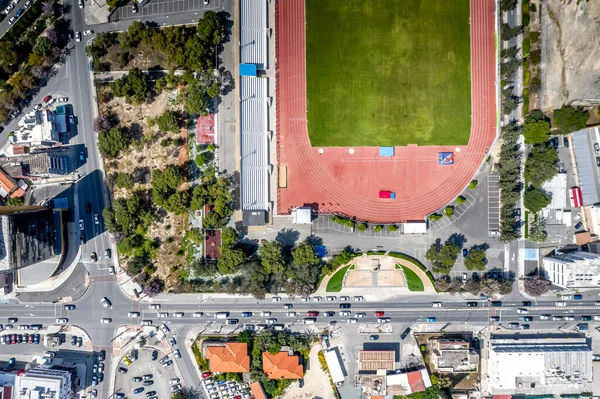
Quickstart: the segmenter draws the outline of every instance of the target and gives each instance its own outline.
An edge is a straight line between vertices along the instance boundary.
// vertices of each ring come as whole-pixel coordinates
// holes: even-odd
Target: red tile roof
[[[266,396],[260,382],[254,382],[250,384],[250,388],[254,399],[266,399]]]
[[[196,140],[197,144],[215,144],[215,132],[214,128],[215,120],[215,114],[208,114],[210,115],[198,117],[196,127]]]
[[[425,390],[425,385],[420,371],[412,371],[414,372],[409,372],[407,375],[408,382],[411,388],[411,393],[421,392]]]
[[[299,379],[303,377],[303,367],[298,356],[294,355],[290,356],[287,352],[279,352],[276,354],[272,354],[264,351],[262,355],[264,373],[271,379]]]
[[[246,343],[228,343],[223,346],[206,346],[206,357],[210,364],[210,368],[211,372],[228,372],[241,373],[250,371],[250,358],[248,354],[248,348]]]

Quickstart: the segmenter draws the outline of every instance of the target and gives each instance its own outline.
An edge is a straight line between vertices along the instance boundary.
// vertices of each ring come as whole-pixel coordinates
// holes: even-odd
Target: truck
[[[341,385],[344,381],[344,376],[343,372],[337,352],[337,348],[333,348],[324,352],[325,359],[328,367],[331,378],[334,384]]]
[[[379,193],[379,198],[382,199],[395,199],[396,197],[395,192],[388,190],[380,190]]]
[[[229,313],[227,312],[218,312],[215,314],[215,318],[220,319],[226,319],[228,317]]]

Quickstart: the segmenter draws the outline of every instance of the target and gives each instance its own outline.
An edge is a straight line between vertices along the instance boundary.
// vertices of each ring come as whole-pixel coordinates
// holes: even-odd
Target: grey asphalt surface
[[[26,303],[49,303],[57,301],[65,297],[71,297],[73,301],[79,300],[86,291],[85,278],[87,271],[85,267],[82,263],[78,263],[69,279],[68,279],[60,286],[50,291],[26,292],[18,293],[17,299],[21,302]]]

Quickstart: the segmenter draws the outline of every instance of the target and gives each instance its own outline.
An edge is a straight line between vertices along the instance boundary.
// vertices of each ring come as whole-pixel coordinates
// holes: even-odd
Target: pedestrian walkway
[[[462,217],[472,205],[476,202],[474,197],[468,192],[466,192],[461,195],[465,198],[465,202],[461,204],[454,204],[454,211],[451,217],[443,216],[440,220],[434,221],[430,221],[430,229],[433,229],[434,231],[438,231],[445,228],[451,224],[455,222]]]

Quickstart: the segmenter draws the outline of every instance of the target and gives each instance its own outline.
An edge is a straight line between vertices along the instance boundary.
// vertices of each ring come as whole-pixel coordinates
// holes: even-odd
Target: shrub
[[[529,111],[529,90],[526,86],[523,91],[523,111],[524,113],[528,113]]]
[[[454,209],[452,206],[446,206],[444,210],[444,214],[448,217],[451,217],[453,215]]]
[[[397,226],[393,224],[392,225],[388,225],[388,227],[387,227],[389,232],[394,232],[398,230]]]
[[[376,225],[373,230],[374,232],[378,232],[382,230],[383,228],[383,226],[381,225]]]
[[[524,79],[523,84],[525,87],[529,86],[530,78],[530,76],[531,72],[527,69],[526,68],[523,72]]]
[[[457,204],[464,204],[466,201],[465,197],[461,196],[458,196],[456,200]]]
[[[532,4],[534,3],[530,4],[529,5],[529,10],[530,14],[532,12],[536,12],[537,10],[536,4]]]
[[[524,26],[528,26],[530,22],[530,17],[529,13],[526,13],[522,15],[522,25]]]
[[[531,43],[537,43],[539,39],[541,33],[533,31],[531,32],[530,32],[529,36]]]
[[[530,39],[526,37],[526,38],[523,39],[522,50],[523,57],[527,57],[530,51]]]
[[[528,59],[526,59],[524,60],[522,65],[524,69],[528,69],[529,67],[529,63]]]
[[[360,223],[357,228],[358,231],[364,231],[366,230],[368,226],[364,223]]]
[[[529,58],[533,66],[538,66],[541,61],[541,50],[538,49],[538,50],[531,51],[529,55]]]
[[[477,180],[472,180],[469,184],[469,189],[474,190],[477,186],[478,183]]]
[[[442,217],[442,216],[436,213],[432,213],[434,214],[430,214],[428,218],[431,221],[436,221],[441,219]]]
[[[524,288],[526,293],[532,296],[537,297],[545,294],[550,290],[551,282],[539,276],[535,276],[531,278],[524,281]]]
[[[118,188],[122,188],[129,189],[133,188],[134,184],[134,183],[133,179],[131,175],[126,173],[118,173],[117,176],[116,180],[116,184]]]
[[[554,121],[553,119],[554,127],[559,129],[561,134],[566,134],[585,128],[589,117],[589,112],[581,107],[562,106],[564,107],[553,111]]]
[[[333,222],[337,224],[345,225],[349,227],[354,228],[355,226],[355,222],[349,219],[337,216],[338,215],[334,215],[329,219]]]

